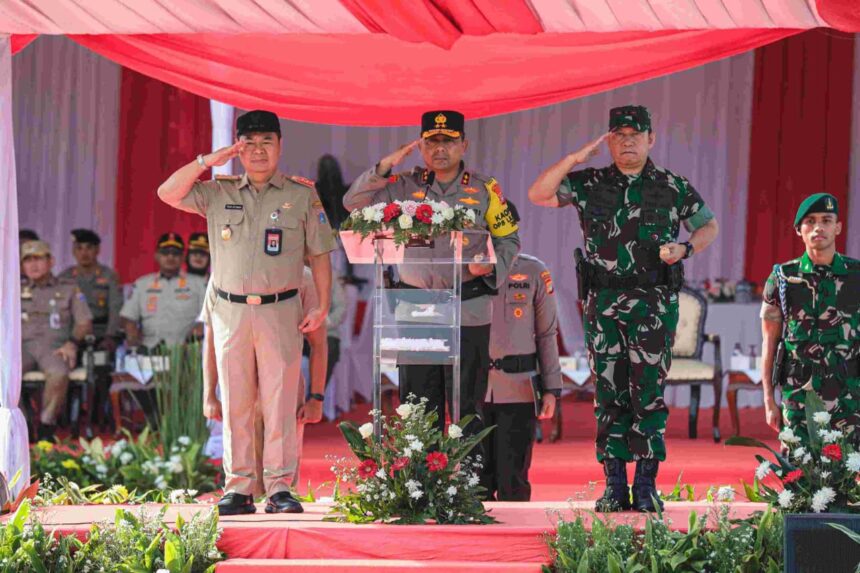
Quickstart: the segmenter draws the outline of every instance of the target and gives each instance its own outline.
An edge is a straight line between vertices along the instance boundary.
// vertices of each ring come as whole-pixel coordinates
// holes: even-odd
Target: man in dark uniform
[[[548,207],[575,206],[580,218],[587,253],[578,271],[587,284],[588,295],[585,304],[586,339],[591,369],[596,379],[595,410],[597,421],[597,459],[603,464],[608,486],[596,505],[599,511],[614,511],[631,508],[625,463],[636,460],[636,470],[632,492],[634,509],[653,512],[658,466],[666,457],[664,438],[668,409],[663,399],[663,387],[671,362],[671,350],[678,319],[678,292],[683,282],[683,268],[678,262],[704,250],[717,236],[718,224],[698,193],[686,179],[655,164],[647,157],[656,140],[648,110],[640,105],[610,109],[609,132],[544,171],[529,189],[529,198],[537,205]],[[614,164],[601,169],[571,170],[596,154],[602,141],[607,140]],[[690,233],[689,242],[677,243],[681,221]]]
[[[519,249],[517,226],[508,208],[499,184],[494,178],[466,170],[463,157],[470,143],[465,139],[463,114],[453,111],[432,111],[422,115],[420,138],[385,157],[358,178],[351,186],[344,198],[344,205],[349,211],[380,202],[434,200],[467,207],[475,211],[477,228],[489,231],[497,260],[496,264],[471,263],[463,267],[463,279],[460,377],[461,382],[460,415],[480,414],[480,405],[486,393],[489,358],[489,342],[493,295],[504,281],[510,266]],[[434,365],[401,365],[400,370],[400,396],[403,401],[411,393],[428,399],[427,411],[434,409],[439,413],[439,428],[444,428],[446,399],[451,409],[452,383],[450,368]],[[450,275],[443,277],[430,266],[411,265],[401,267],[401,288],[440,288],[440,284],[451,281]],[[392,175],[392,169],[417,147],[426,165],[404,173]],[[465,431],[475,434],[484,427],[478,416]]]
[[[805,404],[808,389],[815,392],[825,405],[828,420],[820,424],[841,432],[857,443],[860,439],[860,283],[860,261],[836,252],[835,240],[842,230],[837,199],[831,194],[819,193],[810,196],[799,205],[794,222],[795,229],[805,245],[804,255],[775,267],[765,286],[761,313],[763,337],[762,376],[767,424],[778,431],[780,414],[773,397],[772,370],[778,369],[779,383],[783,385],[783,417],[786,427],[781,437],[788,446],[798,437],[801,445],[808,446],[809,440]],[[783,338],[784,355],[774,360],[779,338]]]

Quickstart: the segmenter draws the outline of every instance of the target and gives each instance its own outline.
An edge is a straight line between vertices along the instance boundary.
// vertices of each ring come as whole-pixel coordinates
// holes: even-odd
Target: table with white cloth
[[[710,302],[708,306],[704,333],[720,335],[721,343],[722,365],[724,375],[732,369],[732,352],[738,342],[745,355],[749,353],[750,345],[755,345],[755,352],[760,356],[762,347],[761,322],[759,315],[761,302],[745,303],[718,303]],[[667,386],[664,394],[667,405],[678,407],[689,407],[690,386]],[[761,392],[743,392],[738,395],[738,407],[743,408],[764,406]],[[714,403],[713,388],[709,386],[702,386],[700,407],[713,407]],[[702,360],[707,363],[714,364],[714,345],[706,343],[703,351]],[[728,384],[724,382],[722,404],[727,404],[726,393]]]

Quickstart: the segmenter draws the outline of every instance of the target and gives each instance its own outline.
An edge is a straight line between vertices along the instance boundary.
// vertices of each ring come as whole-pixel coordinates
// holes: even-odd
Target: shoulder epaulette
[[[241,180],[241,176],[239,175],[216,174],[214,179],[217,181],[237,181]]]
[[[315,182],[307,178],[299,176],[291,176],[288,178],[294,182],[313,189],[315,188]]]

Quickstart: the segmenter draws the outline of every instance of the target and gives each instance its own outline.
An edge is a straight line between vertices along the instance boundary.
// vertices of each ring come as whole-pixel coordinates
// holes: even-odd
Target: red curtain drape
[[[843,225],[847,224],[850,165],[854,35],[828,30],[814,30],[759,49],[756,53],[754,98],[752,118],[745,277],[762,285],[774,264],[789,260],[803,253],[803,245],[792,226],[797,207],[806,196],[818,192],[832,193],[839,199]],[[836,247],[844,252],[848,230],[845,226]]]
[[[205,97],[229,103],[243,109],[266,108],[285,118],[321,123],[363,126],[414,125],[424,110],[442,107],[462,110],[469,119],[490,116],[557,103],[693,67],[761,46],[800,32],[796,30],[770,29],[766,30],[705,30],[563,34],[463,36],[448,51],[427,43],[407,43],[385,34],[351,35],[294,34],[290,35],[153,35],[71,36],[75,41],[124,66]]]
[[[35,40],[39,36],[36,34],[13,34],[11,37],[11,53],[14,55],[22,50]]]
[[[158,236],[169,231],[179,233],[187,243],[189,233],[206,230],[205,220],[198,216],[185,213],[164,204],[157,196],[157,188],[172,172],[195,158],[197,154],[211,150],[212,125],[209,101],[198,96],[124,68],[121,81],[120,143],[118,160],[115,244],[115,267],[124,282],[133,281],[141,275],[157,270],[153,256]]]

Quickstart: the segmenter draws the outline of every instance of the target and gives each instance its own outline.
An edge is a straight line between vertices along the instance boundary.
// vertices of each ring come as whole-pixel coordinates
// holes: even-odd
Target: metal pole
[[[461,371],[460,366],[461,358],[460,354],[461,342],[461,305],[462,283],[462,258],[463,232],[454,232],[455,248],[453,270],[453,288],[454,306],[452,336],[452,351],[453,355],[452,374],[452,387],[453,393],[451,419],[455,423],[459,423],[461,410]]]
[[[384,277],[383,272],[384,266],[383,254],[384,250],[383,237],[374,238],[375,254],[375,284],[373,300],[374,309],[373,334],[373,426],[375,439],[380,442],[382,435],[382,422],[381,411],[382,405],[381,394],[382,390],[381,367],[382,308],[384,293]]]

